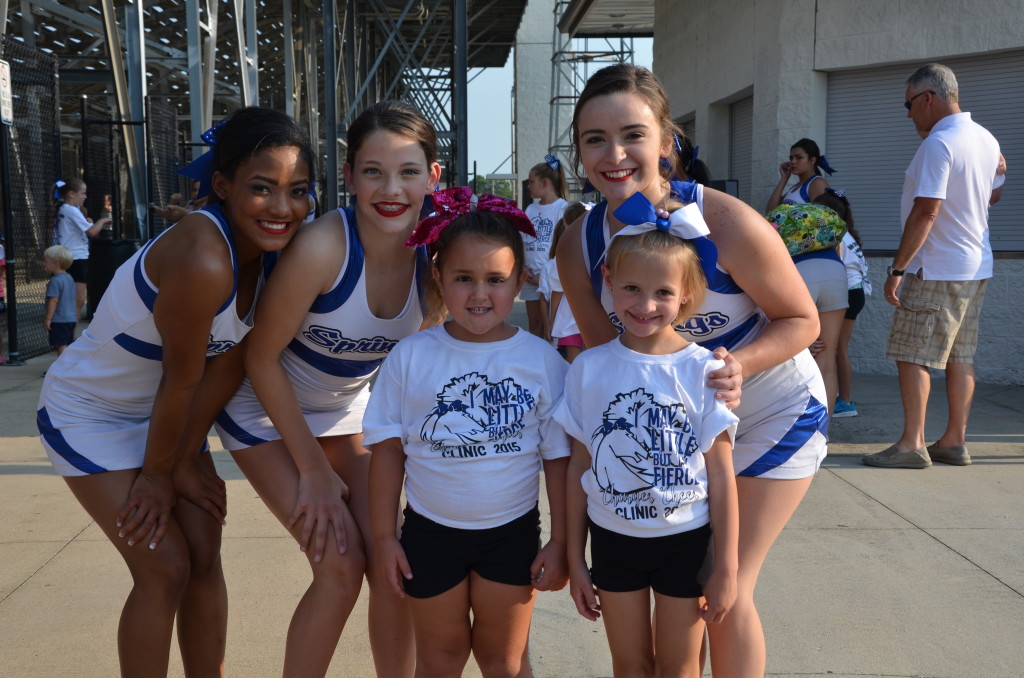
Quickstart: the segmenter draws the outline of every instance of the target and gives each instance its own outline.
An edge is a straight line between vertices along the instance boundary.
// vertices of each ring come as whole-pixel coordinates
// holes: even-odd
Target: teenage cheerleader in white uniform
[[[89,327],[54,363],[44,379],[37,418],[43,444],[56,470],[126,562],[134,583],[122,612],[118,638],[121,676],[166,676],[172,628],[177,614],[178,638],[187,675],[220,676],[223,669],[228,600],[218,551],[226,508],[224,486],[207,454],[197,454],[215,416],[242,379],[241,351],[233,350],[251,328],[252,310],[272,259],[292,238],[305,215],[316,158],[301,128],[289,117],[267,109],[243,109],[203,137],[214,146],[205,185],[216,197],[213,205],[189,215],[148,244],[118,269]]]
[[[830,185],[821,173],[824,169],[830,176],[834,172],[826,157],[820,153],[817,143],[810,139],[802,138],[791,147],[788,161],[779,165],[780,179],[768,201],[765,212],[769,212],[780,204],[801,204],[810,203]],[[797,176],[797,183],[786,192],[785,187],[792,176]]]
[[[708,279],[708,293],[699,311],[680,330],[685,338],[709,348],[725,347],[732,353],[724,369],[711,371],[709,385],[735,387],[740,364],[745,375],[741,402],[735,410],[740,419],[733,455],[740,511],[738,601],[724,621],[709,627],[713,669],[716,676],[762,675],[765,662],[764,639],[753,598],[758,573],[770,547],[801,501],[825,452],[826,411],[824,390],[819,372],[806,349],[818,334],[816,309],[781,239],[759,214],[731,196],[693,184],[670,185],[658,166],[663,157],[678,166],[673,133],[681,134],[674,125],[663,88],[655,76],[643,68],[617,64],[593,74],[578,101],[573,122],[574,145],[585,174],[606,199],[561,238],[557,258],[563,286],[587,347],[601,345],[617,337],[610,300],[596,294],[593,279],[600,283],[600,264],[609,238],[624,227],[613,212],[637,191],[660,208],[693,201],[707,223],[719,263]],[[735,392],[717,395],[735,402]]]
[[[395,102],[379,102],[360,115],[349,128],[347,161],[344,168],[347,186],[356,196],[356,206],[331,212],[304,228],[277,267],[257,313],[258,331],[251,336],[246,357],[247,379],[216,423],[223,442],[263,500],[298,542],[312,569],[313,580],[295,611],[287,636],[284,675],[324,676],[366,573],[370,572],[370,640],[378,675],[393,678],[412,675],[414,661],[411,622],[403,602],[372,578],[367,489],[369,457],[362,445],[362,420],[372,376],[396,342],[437,320],[438,310],[425,311],[433,296],[426,288],[429,276],[425,250],[403,247],[418,220],[424,200],[437,186],[441,171],[436,159],[436,135],[430,123],[412,106]]]

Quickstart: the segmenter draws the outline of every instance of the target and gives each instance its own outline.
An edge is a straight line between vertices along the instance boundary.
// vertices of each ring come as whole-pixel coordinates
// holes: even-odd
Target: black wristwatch
[[[890,265],[887,268],[887,275],[892,276],[898,277],[902,277],[905,273],[905,269],[897,269]]]

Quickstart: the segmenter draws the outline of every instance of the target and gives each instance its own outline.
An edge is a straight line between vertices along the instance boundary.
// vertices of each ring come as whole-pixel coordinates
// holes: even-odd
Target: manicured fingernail
[[[321,562],[321,556],[317,556],[314,558],[314,562],[318,563]]]
[[[118,535],[119,538],[124,538],[125,536],[125,534],[123,532],[119,532]]]
[[[151,550],[155,550],[156,546],[156,545],[155,541],[154,543],[150,543],[148,547]]]
[[[120,527],[124,524],[121,522],[117,522],[116,525],[118,527]],[[120,535],[118,536],[122,536],[124,535]]]
[[[133,542],[135,541],[130,539],[128,542],[129,547],[130,546],[133,546],[135,542]]]

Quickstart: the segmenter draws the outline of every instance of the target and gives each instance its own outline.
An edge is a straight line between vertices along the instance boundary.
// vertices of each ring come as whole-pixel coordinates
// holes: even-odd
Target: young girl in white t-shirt
[[[549,256],[554,231],[569,204],[565,199],[568,194],[564,168],[555,156],[549,154],[543,163],[538,163],[529,171],[528,190],[533,201],[525,210],[526,215],[532,222],[536,236],[523,236],[525,248],[525,262],[527,277],[519,296],[525,303],[530,332],[538,336],[549,338],[550,334],[546,311],[539,293],[540,277]]]
[[[571,364],[583,349],[583,341],[569,305],[564,299],[564,294],[557,269],[556,252],[558,241],[566,228],[586,213],[588,207],[583,203],[578,202],[570,205],[565,211],[555,230],[552,240],[549,257],[541,277],[541,294],[546,296],[549,308],[547,314],[549,333],[559,352]]]
[[[563,389],[566,364],[548,343],[506,322],[526,275],[521,233],[534,234],[530,220],[510,201],[485,194],[474,204],[467,186],[444,190],[445,211],[421,221],[407,245],[433,244],[437,252],[432,271],[451,318],[444,325],[421,331],[401,341],[384,361],[363,419],[364,443],[372,450],[369,487],[371,526],[380,577],[397,593],[408,597],[415,631],[417,675],[460,675],[471,651],[486,675],[529,675],[525,656],[535,590],[556,590],[566,586],[564,502],[565,476],[570,450],[567,436],[551,415]],[[539,475],[543,465],[551,516],[551,541],[539,549]],[[403,477],[407,503],[401,537],[396,537],[395,527]]]
[[[654,209],[639,192],[623,204],[641,201],[651,214],[649,222],[623,228],[611,239],[603,274],[624,332],[613,341],[584,351],[570,367],[563,400],[554,416],[574,440],[567,482],[567,549],[571,595],[580,614],[591,621],[603,616],[616,675],[699,676],[699,653],[706,623],[721,622],[729,612],[737,596],[738,509],[731,448],[738,420],[707,385],[708,373],[724,364],[707,350],[683,338],[674,328],[700,307],[706,287],[698,255],[686,239],[708,233],[698,211],[684,210],[654,218]],[[586,568],[587,528],[591,539],[592,568]],[[651,590],[654,598],[654,615],[650,613]],[[713,529],[713,549],[708,548]]]

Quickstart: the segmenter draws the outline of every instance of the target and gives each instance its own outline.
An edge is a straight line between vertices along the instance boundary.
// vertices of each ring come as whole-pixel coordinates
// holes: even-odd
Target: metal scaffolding
[[[566,0],[556,2],[554,7],[552,68],[549,128],[549,151],[561,158],[570,159],[571,153],[573,112],[578,98],[591,74],[601,68],[616,63],[633,63],[633,38],[629,36],[592,38],[588,37],[578,38],[567,32],[561,32],[560,25],[573,2]],[[579,195],[581,187],[573,172],[568,172],[566,176],[571,192]]]
[[[149,237],[146,128],[146,100],[160,99],[174,106],[184,145],[199,151],[199,134],[238,107],[261,104],[287,112],[304,124],[320,147],[326,173],[340,188],[339,156],[350,121],[371,102],[386,98],[405,100],[417,106],[438,130],[440,160],[450,183],[465,183],[468,179],[466,91],[468,69],[505,65],[527,0],[158,0],[23,0],[2,3],[9,38],[57,57],[61,81],[61,129],[68,134],[81,129],[81,96],[106,104],[112,119],[120,122],[139,237]],[[340,189],[324,195],[325,207],[337,207]]]

